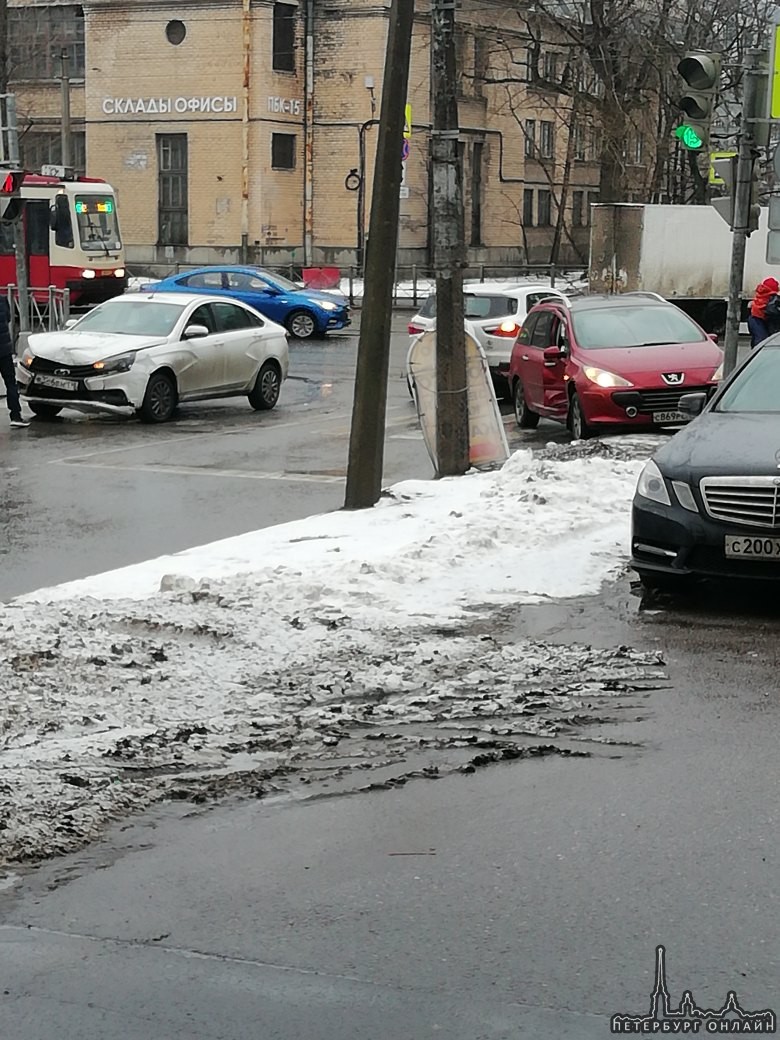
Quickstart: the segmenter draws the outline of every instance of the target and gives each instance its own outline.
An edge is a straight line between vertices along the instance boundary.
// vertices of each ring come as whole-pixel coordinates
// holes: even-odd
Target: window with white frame
[[[539,144],[540,154],[542,158],[552,158],[554,154],[554,121],[540,121],[540,139]]]

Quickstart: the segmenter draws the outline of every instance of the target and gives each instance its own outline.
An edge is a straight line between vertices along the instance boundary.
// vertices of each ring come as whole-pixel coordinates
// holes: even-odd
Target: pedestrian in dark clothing
[[[769,277],[757,286],[754,296],[749,308],[748,328],[751,336],[751,347],[754,347],[780,330],[780,309],[778,305],[778,294],[780,290],[780,285],[774,277]]]
[[[0,371],[5,387],[12,428],[27,428],[30,424],[22,418],[20,401],[16,379],[16,367],[10,330],[10,311],[6,297],[0,297]]]

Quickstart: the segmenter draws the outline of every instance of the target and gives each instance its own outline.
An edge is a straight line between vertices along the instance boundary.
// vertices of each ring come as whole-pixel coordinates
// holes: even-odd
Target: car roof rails
[[[655,292],[649,291],[631,291],[629,292],[621,293],[620,296],[639,296],[654,299],[666,303],[667,301],[663,296]]]

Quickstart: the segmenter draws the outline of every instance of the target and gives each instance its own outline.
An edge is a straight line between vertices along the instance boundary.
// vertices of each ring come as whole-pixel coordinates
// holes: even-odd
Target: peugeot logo
[[[62,375],[64,376],[69,374],[70,370],[66,368],[59,368],[54,370],[55,375]]]
[[[678,385],[683,383],[684,379],[684,373],[680,372],[674,373],[666,373],[662,374],[663,380],[669,385]]]

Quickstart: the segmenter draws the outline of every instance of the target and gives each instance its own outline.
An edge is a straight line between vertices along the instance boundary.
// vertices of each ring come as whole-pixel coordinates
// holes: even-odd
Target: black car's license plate
[[[780,561],[780,538],[776,537],[750,536],[725,536],[725,557],[734,558],[775,560]]]

